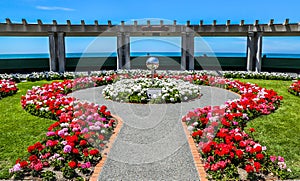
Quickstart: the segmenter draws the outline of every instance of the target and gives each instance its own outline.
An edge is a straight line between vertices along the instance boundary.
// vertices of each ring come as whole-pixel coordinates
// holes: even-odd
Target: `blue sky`
[[[257,18],[262,23],[268,23],[269,19],[274,19],[276,23],[281,23],[288,17],[292,23],[300,22],[299,10],[300,4],[300,0],[254,0],[250,1],[236,0],[213,0],[209,1],[197,0],[187,0],[183,1],[173,0],[153,0],[149,1],[135,0],[85,0],[0,0],[0,22],[5,23],[5,18],[9,18],[14,22],[20,23],[23,17],[30,23],[36,23],[36,19],[41,19],[45,23],[52,23],[53,18],[59,23],[66,23],[66,20],[71,20],[72,24],[80,23],[80,20],[85,20],[86,24],[92,23],[97,20],[101,23],[107,24],[107,20],[111,20],[113,24],[119,24],[121,20],[128,22],[133,20],[148,19],[164,19],[166,23],[169,19],[170,21],[177,20],[178,24],[185,24],[186,20],[190,20],[191,23],[198,24],[200,20],[204,20],[204,23],[211,24],[214,19],[219,23],[225,23],[228,18],[233,23],[238,23],[242,18],[247,23],[253,23]],[[0,53],[48,53],[48,38],[11,37],[0,37]],[[246,48],[246,37],[228,38],[214,38],[195,38],[195,50],[200,51],[209,50],[217,52],[245,52]],[[95,40],[93,37],[85,38],[71,38],[66,38],[66,44],[67,52],[100,51],[115,51],[116,45],[116,38],[103,38]],[[180,38],[157,38],[149,37],[144,39],[136,38],[132,38],[131,51],[180,51]],[[263,52],[300,53],[300,39],[295,37],[279,38],[279,37],[263,38]]]

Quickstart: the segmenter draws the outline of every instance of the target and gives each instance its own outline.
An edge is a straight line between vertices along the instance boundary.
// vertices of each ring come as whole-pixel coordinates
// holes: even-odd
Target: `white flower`
[[[193,126],[189,126],[186,128],[190,131],[193,131],[194,129],[194,127]]]

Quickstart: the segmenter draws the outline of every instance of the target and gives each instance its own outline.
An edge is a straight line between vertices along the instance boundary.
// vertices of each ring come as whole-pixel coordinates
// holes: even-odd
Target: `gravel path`
[[[124,122],[119,134],[112,147],[98,180],[181,180],[199,180],[198,174],[194,164],[193,158],[183,129],[181,123],[181,119],[188,111],[198,107],[202,107],[212,105],[222,105],[226,100],[239,98],[238,95],[222,89],[204,86],[201,86],[201,93],[204,95],[199,99],[185,103],[171,104],[132,104],[115,102],[104,99],[101,93],[104,87],[103,86],[74,92],[72,95],[78,99],[96,103],[100,105],[106,105],[112,113],[122,118]]]

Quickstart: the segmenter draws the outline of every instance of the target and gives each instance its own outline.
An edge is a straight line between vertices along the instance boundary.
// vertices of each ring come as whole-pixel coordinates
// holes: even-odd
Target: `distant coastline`
[[[49,53],[31,53],[25,54],[21,53],[19,54],[0,54],[0,59],[16,59],[45,58],[49,58]],[[67,53],[66,56],[68,58],[91,57],[115,57],[118,55],[114,52],[112,53],[110,52],[103,52],[99,53]],[[219,52],[214,53],[208,52],[210,53],[204,52],[197,52],[196,51],[195,56],[203,56],[204,54],[209,57],[246,57],[246,53],[239,53]],[[134,57],[143,56],[147,56],[147,53],[149,53],[151,57],[152,56],[159,56],[176,57],[180,57],[181,53],[179,52],[131,52],[131,56]],[[300,54],[286,53],[264,53],[262,54],[267,56],[265,57],[272,58],[300,58]]]

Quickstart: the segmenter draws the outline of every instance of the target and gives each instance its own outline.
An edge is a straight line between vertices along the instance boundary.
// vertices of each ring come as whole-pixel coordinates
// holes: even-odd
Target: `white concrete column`
[[[187,34],[184,32],[182,32],[181,35],[181,70],[187,70],[186,56],[187,52],[186,49],[187,51]]]
[[[189,59],[188,64],[188,69],[190,70],[194,70],[194,34],[192,33],[188,33],[187,36],[188,41],[187,42],[187,47],[188,61]]]
[[[254,50],[254,42],[253,44],[254,40],[253,42],[254,37],[254,33],[252,32],[253,33],[249,33],[247,37],[247,71],[253,71],[253,62],[254,52],[253,54]]]
[[[262,57],[261,58],[262,52],[262,32],[249,32],[247,39],[247,71],[255,71],[259,72],[261,71]]]
[[[130,35],[131,34],[127,33],[122,36],[124,36],[123,41],[124,39],[124,51],[123,49],[125,56],[125,63],[124,68],[128,70],[130,69]]]
[[[50,32],[49,35],[49,50],[50,56],[49,63],[50,71],[55,71],[53,72],[57,71],[57,55],[56,48],[57,44],[56,37],[56,33],[52,32]]]
[[[57,53],[59,68],[59,72],[65,72],[66,57],[65,54],[65,33],[63,32],[58,32],[57,35]]]
[[[262,32],[258,32],[257,35],[256,40],[257,38],[257,47],[256,58],[256,62],[255,71],[257,72],[261,72],[262,62]]]
[[[123,38],[121,33],[118,33],[117,36],[117,70],[122,69],[122,58],[123,54],[122,47],[122,41],[123,43],[122,38]]]

